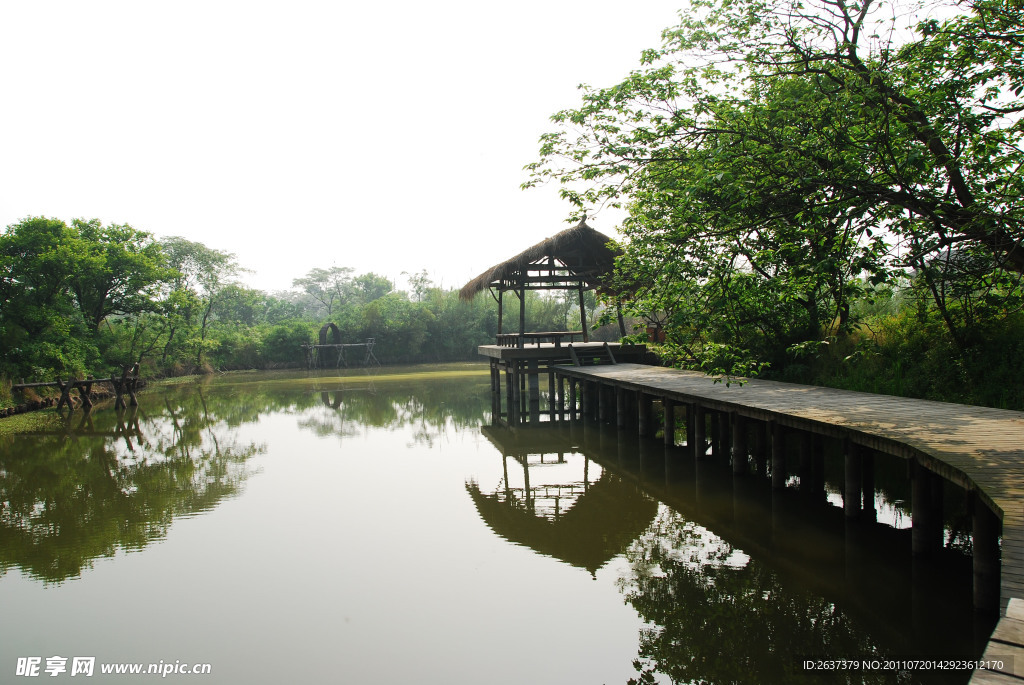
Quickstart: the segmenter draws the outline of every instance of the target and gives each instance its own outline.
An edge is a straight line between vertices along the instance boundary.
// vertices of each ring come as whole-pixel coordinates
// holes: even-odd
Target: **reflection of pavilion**
[[[648,527],[657,513],[657,502],[640,493],[635,485],[602,469],[565,442],[559,443],[556,432],[526,433],[493,427],[482,427],[483,434],[501,451],[503,463],[502,487],[490,494],[482,492],[476,482],[468,482],[466,487],[484,521],[502,538],[594,573],[614,557],[624,552],[628,545]],[[509,469],[509,456],[521,467]]]

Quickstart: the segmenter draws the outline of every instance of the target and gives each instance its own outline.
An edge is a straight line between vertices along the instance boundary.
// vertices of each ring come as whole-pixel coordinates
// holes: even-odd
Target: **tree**
[[[168,297],[169,311],[177,317],[176,326],[172,327],[165,349],[165,359],[175,333],[183,327],[187,330],[198,330],[198,338],[192,341],[196,353],[195,364],[201,366],[213,309],[224,287],[230,284],[230,279],[242,270],[235,260],[234,254],[210,248],[200,243],[187,240],[181,237],[173,236],[160,241],[167,256],[168,264],[177,271]]]
[[[746,342],[739,329],[753,327],[762,338],[777,336],[780,323],[790,346],[815,340],[822,328],[851,326],[850,302],[865,281],[879,284],[896,272],[917,269],[951,249],[966,249],[982,261],[984,274],[1024,272],[1024,235],[1021,107],[1015,97],[1024,90],[1022,8],[1010,2],[981,0],[946,21],[929,20],[905,29],[897,6],[873,0],[757,1],[716,2],[697,0],[682,14],[679,25],[664,32],[664,47],[644,53],[641,69],[611,88],[584,90],[582,107],[554,115],[562,130],[543,136],[540,160],[530,166],[530,186],[552,178],[564,183],[563,195],[580,208],[605,203],[629,203],[622,288],[631,288],[637,313],[653,317],[675,309],[708,321],[726,321],[703,338]],[[955,338],[964,324],[948,311],[945,320]],[[673,320],[677,331],[689,323]]]
[[[420,302],[424,300],[428,292],[435,286],[426,269],[423,269],[416,273],[402,272],[402,275],[406,276],[413,293],[415,301]]]
[[[221,289],[220,296],[213,311],[220,321],[236,323],[245,326],[253,326],[266,320],[266,312],[268,308],[268,297],[264,292],[236,284],[228,284]]]
[[[77,219],[72,222],[80,240],[79,263],[70,277],[70,286],[83,316],[95,327],[112,314],[130,315],[154,310],[157,291],[174,273],[164,266],[164,256],[159,244],[146,232],[139,231],[126,224],[122,225],[114,224],[104,227],[98,219],[86,220]]]
[[[305,277],[293,279],[293,286],[300,288],[323,307],[323,312],[327,318],[331,317],[335,307],[344,301],[352,294],[352,268],[333,266],[327,269],[319,268],[311,269]]]
[[[386,295],[392,291],[393,287],[391,281],[385,277],[370,272],[365,274],[360,275],[351,280],[354,298],[361,304],[366,304]]]
[[[85,251],[77,232],[60,220],[41,217],[31,217],[8,227],[0,238],[0,294],[3,298],[5,312],[11,308],[56,308],[66,297],[69,283],[80,262],[80,255]]]
[[[85,329],[85,324],[69,291],[70,282],[79,268],[86,249],[77,231],[60,220],[41,217],[30,217],[6,228],[0,236],[0,368],[10,374],[44,375],[58,369],[62,373],[83,371],[98,354]]]

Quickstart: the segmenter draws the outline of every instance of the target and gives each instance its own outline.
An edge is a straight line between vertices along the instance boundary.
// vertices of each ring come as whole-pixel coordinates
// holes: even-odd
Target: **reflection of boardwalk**
[[[1024,674],[1024,623],[1015,619],[1024,617],[1024,413],[757,380],[729,387],[714,383],[704,374],[633,364],[558,369],[563,377],[616,389],[620,424],[633,396],[641,412],[650,399],[660,399],[669,406],[676,403],[692,406],[699,418],[705,411],[743,422],[759,422],[842,439],[854,447],[846,452],[848,479],[859,447],[904,458],[914,463],[917,482],[927,482],[929,473],[937,474],[961,486],[975,497],[976,604],[984,608],[989,604],[986,577],[994,573],[986,564],[984,546],[994,548],[992,556],[998,559],[997,539],[999,522],[993,527],[985,523],[990,509],[1001,519],[1002,541],[1001,578],[997,561],[994,576],[1000,578],[998,588],[1006,615],[993,636],[1012,644],[991,645],[994,654],[1015,654],[1017,674]],[[934,517],[915,484],[914,520],[916,538],[921,521]]]

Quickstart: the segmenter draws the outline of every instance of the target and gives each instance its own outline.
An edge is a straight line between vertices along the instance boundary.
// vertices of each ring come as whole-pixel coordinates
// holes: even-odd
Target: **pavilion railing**
[[[552,343],[557,347],[561,347],[562,342],[586,341],[585,331],[541,331],[539,332],[515,333],[503,333],[497,335],[497,345],[503,347],[519,347],[521,339],[524,346],[532,344],[539,347],[543,343]]]

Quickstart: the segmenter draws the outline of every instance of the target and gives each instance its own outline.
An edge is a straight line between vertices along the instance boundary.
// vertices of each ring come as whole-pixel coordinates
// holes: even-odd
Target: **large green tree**
[[[919,22],[907,6],[876,1],[696,0],[682,13],[679,25],[664,32],[663,48],[644,53],[641,68],[614,87],[584,90],[582,106],[554,115],[561,129],[544,137],[529,186],[552,178],[564,183],[563,194],[582,210],[608,202],[629,204],[622,287],[633,293],[637,313],[662,318],[695,357],[716,345],[773,340],[796,347],[820,337],[822,328],[851,325],[850,302],[867,282],[882,282],[896,272],[923,279],[951,334],[963,348],[970,325],[945,288],[954,281],[963,295],[984,289],[998,297],[1014,293],[1024,268],[1024,222],[1020,93],[1024,90],[1022,11],[1019,3],[983,0],[932,9],[931,16],[948,16]]]
[[[0,235],[0,373],[23,375],[54,371],[75,372],[83,370],[98,355],[71,291],[72,280],[82,268],[89,246],[75,228],[58,219],[39,217],[30,217],[6,228]]]
[[[155,301],[160,289],[173,274],[165,265],[164,255],[159,244],[146,232],[137,230],[128,225],[112,224],[104,227],[98,219],[88,220],[75,219],[72,224],[78,235],[81,252],[77,253],[78,262],[70,278],[70,286],[83,316],[92,325],[97,326],[110,315],[134,315],[156,309]]]

